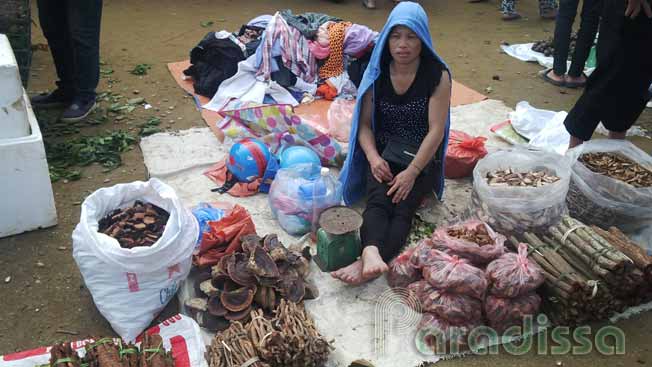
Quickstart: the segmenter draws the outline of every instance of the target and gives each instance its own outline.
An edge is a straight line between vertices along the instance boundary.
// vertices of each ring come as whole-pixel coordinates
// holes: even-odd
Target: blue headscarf
[[[390,14],[388,19],[381,32],[358,90],[358,98],[353,116],[352,125],[349,141],[349,147],[348,154],[339,178],[344,190],[343,195],[345,203],[349,205],[359,200],[365,193],[367,168],[368,162],[365,155],[358,142],[358,133],[360,112],[364,94],[371,88],[380,74],[382,54],[389,34],[394,27],[400,25],[407,27],[417,34],[426,50],[448,68],[441,58],[437,55],[433,47],[428,25],[428,17],[424,10],[419,4],[412,2],[400,2]],[[433,188],[438,198],[442,198],[444,186],[444,165],[442,161],[438,166],[439,170],[438,181]],[[449,110],[442,142],[441,159],[445,157],[447,146],[450,123],[450,110]],[[375,125],[372,116],[372,130]]]

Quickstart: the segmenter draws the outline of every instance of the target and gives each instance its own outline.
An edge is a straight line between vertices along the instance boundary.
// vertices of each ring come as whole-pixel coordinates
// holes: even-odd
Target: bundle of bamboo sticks
[[[642,248],[630,240],[614,226],[607,231],[594,226],[590,227],[566,215],[558,225],[549,228],[547,232],[537,234],[525,232],[521,238],[511,237],[510,240],[515,247],[521,242],[527,243],[531,258],[538,263],[544,272],[545,282],[543,287],[544,311],[555,325],[575,326],[596,320],[606,319],[630,306],[637,305],[652,299],[652,290],[649,285],[652,280],[652,257],[648,256]]]

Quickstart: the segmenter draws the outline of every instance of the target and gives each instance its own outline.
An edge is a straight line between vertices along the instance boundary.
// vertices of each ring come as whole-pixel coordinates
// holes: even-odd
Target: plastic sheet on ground
[[[526,43],[524,44],[500,45],[501,49],[508,55],[525,62],[535,62],[546,68],[553,68],[554,58],[551,56],[545,56],[544,54],[532,50],[533,43]],[[595,69],[593,68],[585,68],[584,73],[588,75]],[[567,67],[570,68],[571,61],[567,61]]]
[[[401,317],[396,314],[404,310],[387,307],[397,300],[390,292],[385,276],[363,286],[351,287],[333,279],[329,274],[321,272],[313,263],[310,279],[319,289],[319,299],[306,301],[306,308],[315,321],[319,331],[329,339],[334,339],[335,350],[326,366],[333,367],[345,367],[356,361],[369,366],[415,366],[424,361],[436,362],[440,358],[419,353],[414,343],[419,314],[390,327],[383,315],[390,315],[389,319],[396,321]],[[201,201],[228,201],[244,206],[250,212],[259,234],[276,233],[286,246],[296,243],[299,239],[286,234],[274,220],[265,195],[257,195],[245,198],[234,198],[227,195],[220,196],[209,191],[215,185],[202,174],[206,160],[222,160],[229,148],[221,145],[207,127],[172,133],[158,133],[142,139],[141,146],[150,175],[164,180],[176,190],[179,197],[189,208]],[[458,208],[465,207],[470,197],[470,179],[460,180],[447,180],[446,205],[433,205],[430,201],[421,210],[422,216],[434,221],[448,221],[458,212]],[[477,135],[493,123],[504,120],[509,109],[497,101],[484,101],[490,105],[470,107],[470,111],[483,119],[475,123],[461,111],[454,111],[453,127],[462,130],[461,124],[470,129],[475,126],[479,129],[470,132]],[[488,114],[477,113],[488,110],[495,112]],[[169,152],[175,152],[175,159],[171,159]],[[200,167],[194,166],[194,162],[199,162]],[[500,116],[496,116],[496,111],[501,111]],[[211,335],[205,334],[206,341]],[[457,123],[464,119],[464,124]]]

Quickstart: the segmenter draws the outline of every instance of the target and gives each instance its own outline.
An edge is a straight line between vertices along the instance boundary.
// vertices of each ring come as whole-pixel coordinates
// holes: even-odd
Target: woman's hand
[[[419,174],[418,170],[413,166],[411,165],[397,175],[389,184],[390,188],[387,193],[387,196],[393,196],[392,203],[397,204],[403,200],[405,200],[411,191],[414,185],[415,181]]]
[[[392,181],[393,177],[391,170],[388,163],[380,156],[376,155],[376,156],[369,160],[369,162],[372,174],[379,183]]]

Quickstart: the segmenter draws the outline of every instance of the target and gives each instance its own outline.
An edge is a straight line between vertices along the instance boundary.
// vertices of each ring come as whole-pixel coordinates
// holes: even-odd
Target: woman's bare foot
[[[550,78],[550,79],[560,83],[564,83],[566,80],[565,75],[559,75],[554,72],[554,70],[550,70],[547,74],[547,77]]]
[[[368,246],[364,248],[361,258],[363,266],[362,271],[362,275],[363,281],[367,281],[375,278],[388,271],[388,266],[382,259],[376,246]]]
[[[332,277],[340,280],[346,283],[354,285],[360,284],[364,281],[362,276],[363,266],[362,260],[358,260],[353,263],[345,267],[330,273]]]

